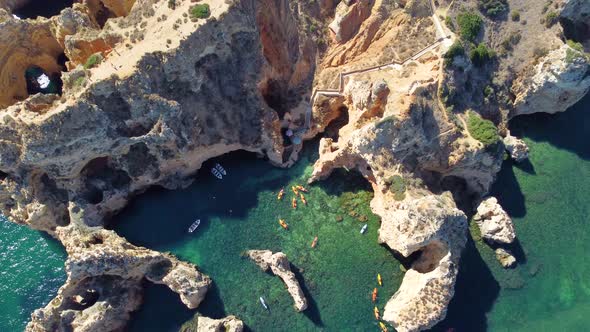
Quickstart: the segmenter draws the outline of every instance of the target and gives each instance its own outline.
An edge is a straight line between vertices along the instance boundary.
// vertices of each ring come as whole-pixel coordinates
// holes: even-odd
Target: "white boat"
[[[216,162],[215,167],[223,176],[226,176],[227,174],[226,170],[218,163],[217,164]]]
[[[263,297],[259,297],[259,300],[262,306],[267,310],[269,310],[269,308],[265,301]]]
[[[369,224],[366,224],[361,228],[360,233],[363,234],[367,231],[368,225]]]
[[[222,179],[222,175],[220,171],[218,169],[214,168],[212,168],[211,171],[213,175],[219,179]]]
[[[201,221],[199,220],[201,219],[197,219],[196,221],[191,224],[188,230],[189,233],[191,233],[195,231],[199,226]]]

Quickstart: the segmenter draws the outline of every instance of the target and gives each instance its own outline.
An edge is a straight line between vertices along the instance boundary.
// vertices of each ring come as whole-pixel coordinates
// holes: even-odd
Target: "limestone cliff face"
[[[50,233],[64,245],[68,253],[66,268],[68,279],[56,298],[44,308],[35,312],[27,329],[31,331],[117,331],[123,328],[131,312],[141,304],[141,280],[165,284],[190,308],[198,307],[211,281],[193,265],[181,262],[172,256],[133,246],[112,232],[103,229],[105,219],[123,208],[131,197],[156,184],[168,188],[178,188],[189,184],[191,175],[208,159],[238,149],[264,154],[276,165],[283,165],[283,145],[280,129],[279,114],[298,102],[288,102],[294,92],[310,86],[316,49],[300,27],[299,7],[288,1],[241,1],[233,3],[211,2],[211,19],[194,22],[183,18],[193,3],[177,0],[175,10],[151,0],[100,1],[101,12],[93,10],[98,1],[84,1],[50,19],[16,21],[4,12],[0,33],[3,54],[0,58],[0,166],[0,211],[13,221]],[[34,64],[51,73],[66,70],[57,63],[62,53],[67,57],[69,72],[62,75],[64,86],[62,95],[27,95],[23,71]],[[103,60],[86,68],[82,67],[90,55],[99,52]]]
[[[563,112],[580,100],[590,89],[590,77],[588,73],[590,69],[589,59],[581,52],[576,50],[565,44],[561,47],[551,52],[541,59],[531,72],[519,77],[512,86],[512,91],[515,95],[513,116],[538,112],[550,113]]]

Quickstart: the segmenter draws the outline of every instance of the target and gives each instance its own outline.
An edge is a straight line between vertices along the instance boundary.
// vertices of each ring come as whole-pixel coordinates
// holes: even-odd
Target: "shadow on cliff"
[[[536,142],[546,142],[558,148],[567,150],[576,154],[585,160],[590,160],[590,145],[587,144],[590,131],[590,94],[587,94],[582,100],[565,112],[553,115],[540,113],[528,115],[519,116],[510,121],[510,128],[512,135],[519,137],[526,136],[527,138]],[[565,131],[554,130],[556,128],[569,128]]]
[[[469,235],[467,244],[461,258],[459,272],[455,288],[455,294],[449,305],[446,319],[435,326],[431,331],[447,331],[452,328],[457,332],[467,331],[472,332],[487,331],[487,322],[486,313],[490,311],[500,291],[500,286],[493,276],[491,271],[481,256],[475,245],[473,239]]]

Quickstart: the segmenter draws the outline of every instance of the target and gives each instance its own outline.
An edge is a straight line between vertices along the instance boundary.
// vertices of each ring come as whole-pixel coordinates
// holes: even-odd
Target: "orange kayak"
[[[296,187],[295,186],[291,186],[293,187],[291,188],[293,192],[297,197],[299,193]]]
[[[380,274],[377,275],[377,280],[379,285],[382,286],[382,279]]]
[[[295,197],[293,198],[292,199],[292,208],[295,209],[297,208],[297,202]]]
[[[380,319],[380,315],[379,310],[375,305],[374,310],[374,314],[376,319],[378,320]]]
[[[311,244],[311,248],[315,248],[316,246],[318,241],[318,237],[316,236],[313,240]]]
[[[307,193],[308,191],[307,189],[300,185],[297,185],[296,188],[297,189],[300,191]]]
[[[279,200],[283,200],[282,199],[284,195],[284,188],[282,188],[279,192],[277,196],[278,201]]]
[[[372,295],[372,302],[375,303],[377,298],[378,292],[377,288],[374,288]]]
[[[300,193],[300,197],[302,201],[306,206],[307,204],[307,202],[304,195],[302,194],[304,193]]]
[[[282,228],[286,229],[287,230],[288,230],[288,226],[284,219],[279,219],[279,221],[278,221]]]
[[[382,322],[379,322],[379,325],[382,331],[383,332],[388,332],[387,326]]]

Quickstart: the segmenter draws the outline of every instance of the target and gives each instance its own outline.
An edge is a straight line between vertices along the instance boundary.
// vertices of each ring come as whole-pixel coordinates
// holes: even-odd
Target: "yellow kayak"
[[[382,286],[382,278],[380,274],[377,275],[377,280],[379,285]]]

